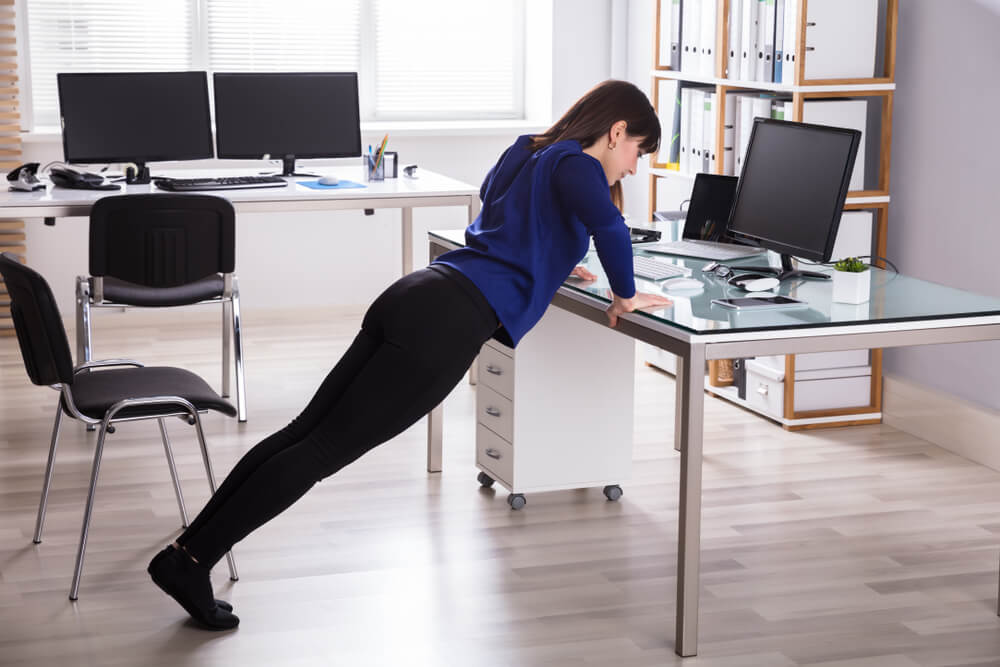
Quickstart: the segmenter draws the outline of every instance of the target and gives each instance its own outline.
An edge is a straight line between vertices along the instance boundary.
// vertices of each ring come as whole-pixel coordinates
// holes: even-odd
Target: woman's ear
[[[609,148],[614,148],[619,142],[625,138],[627,125],[626,121],[621,120],[614,123],[609,130]]]

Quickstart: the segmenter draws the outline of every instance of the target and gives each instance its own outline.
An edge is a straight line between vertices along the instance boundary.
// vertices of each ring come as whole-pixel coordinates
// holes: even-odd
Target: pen
[[[370,144],[368,147],[368,162],[370,176],[374,174],[374,162],[372,154],[372,147]]]
[[[384,153],[387,142],[388,134],[386,134],[383,139],[380,146],[377,157],[375,165],[375,170],[377,170],[379,164],[380,164],[382,157]]]

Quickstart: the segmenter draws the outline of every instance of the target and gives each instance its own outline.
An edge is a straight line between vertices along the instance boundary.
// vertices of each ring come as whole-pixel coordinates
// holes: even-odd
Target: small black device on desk
[[[285,187],[289,183],[283,178],[276,175],[264,175],[260,176],[248,176],[180,179],[168,178],[153,178],[154,185],[160,189],[177,192],[193,192],[209,190]]]
[[[55,186],[64,188],[90,190],[119,190],[121,186],[106,182],[102,175],[79,171],[65,167],[52,167],[49,171],[49,178]]]
[[[659,241],[661,237],[661,232],[656,230],[639,228],[633,227],[629,227],[631,241],[633,244]]]
[[[22,164],[7,174],[7,179],[10,183],[9,189],[12,191],[33,191],[39,189],[44,189],[45,185],[38,180],[37,173],[40,164],[36,162]]]

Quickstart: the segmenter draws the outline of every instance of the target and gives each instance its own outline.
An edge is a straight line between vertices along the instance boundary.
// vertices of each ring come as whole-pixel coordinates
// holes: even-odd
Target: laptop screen
[[[695,179],[684,226],[683,240],[704,240],[718,242],[726,240],[726,229],[738,182],[738,177],[702,173],[698,173]]]

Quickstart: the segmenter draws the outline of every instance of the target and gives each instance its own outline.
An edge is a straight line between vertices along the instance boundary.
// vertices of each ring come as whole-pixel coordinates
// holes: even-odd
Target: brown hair
[[[661,129],[656,113],[645,94],[637,87],[629,82],[617,80],[607,80],[594,87],[578,100],[558,121],[542,134],[535,135],[528,147],[530,151],[537,151],[559,141],[576,140],[585,148],[591,146],[609,132],[614,123],[624,120],[626,124],[626,134],[632,137],[643,137],[639,149],[646,154],[654,153],[658,148],[661,136]],[[619,209],[623,209],[623,199],[621,183],[617,182],[609,188],[612,200]]]

